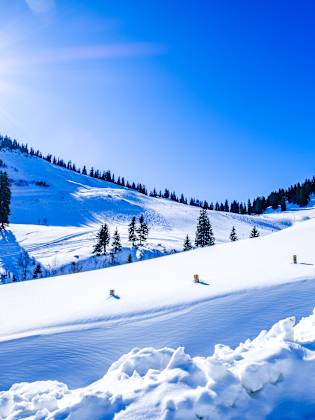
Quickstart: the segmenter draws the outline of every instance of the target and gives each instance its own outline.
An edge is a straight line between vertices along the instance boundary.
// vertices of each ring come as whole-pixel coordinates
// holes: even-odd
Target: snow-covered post
[[[110,289],[110,293],[109,291],[110,296],[115,296],[115,290],[114,289]]]
[[[293,264],[297,264],[297,255],[293,255]]]
[[[199,275],[198,274],[194,274],[194,281],[195,283],[199,283],[200,282]]]

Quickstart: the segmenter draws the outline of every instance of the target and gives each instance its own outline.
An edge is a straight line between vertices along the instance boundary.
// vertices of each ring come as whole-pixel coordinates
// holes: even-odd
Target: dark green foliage
[[[10,208],[11,200],[11,195],[10,184],[7,173],[5,172],[0,172],[0,220],[1,228],[4,229],[6,225],[10,224],[9,223]]]
[[[112,252],[115,254],[119,253],[121,251],[122,247],[120,239],[120,236],[118,231],[116,227],[113,237],[112,246]]]
[[[149,231],[148,225],[146,223],[143,215],[141,215],[139,219],[139,227],[137,228],[138,240],[140,247],[146,241],[148,237]]]
[[[257,226],[254,226],[250,234],[250,238],[255,238],[260,236],[260,234],[256,227]]]
[[[238,237],[237,236],[235,227],[233,225],[230,235],[230,240],[233,242],[238,240]]]
[[[97,238],[97,242],[94,247],[93,251],[93,255],[94,254],[98,256],[102,255],[106,255],[107,251],[107,248],[110,242],[110,235],[109,231],[108,226],[109,225],[105,224],[103,225],[102,225],[96,237]]]
[[[282,196],[281,201],[281,211],[286,211],[287,207],[286,206],[286,201],[285,196]]]
[[[198,221],[195,240],[195,245],[198,247],[202,247],[214,245],[215,241],[215,239],[213,233],[211,224],[207,215],[207,211],[203,208],[200,212],[200,215]]]
[[[40,278],[42,276],[42,272],[41,265],[38,263],[35,268],[33,275],[33,279]]]
[[[187,234],[185,239],[183,247],[183,251],[187,251],[192,249],[193,247],[190,239],[188,235],[189,234]]]
[[[136,231],[136,217],[133,217],[129,225],[128,230],[129,240],[132,244],[132,246],[135,246],[137,242],[138,239]]]

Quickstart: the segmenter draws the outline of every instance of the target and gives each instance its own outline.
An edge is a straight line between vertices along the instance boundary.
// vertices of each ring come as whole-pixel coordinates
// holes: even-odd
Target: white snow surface
[[[92,268],[94,263],[90,259],[97,231],[101,222],[107,222],[112,233],[116,226],[121,234],[122,244],[126,251],[119,262],[126,262],[130,245],[128,241],[127,227],[132,217],[144,214],[150,228],[149,240],[145,250],[145,259],[156,255],[151,250],[157,250],[159,254],[176,250],[182,250],[184,239],[188,233],[193,241],[200,208],[184,205],[168,200],[149,197],[132,190],[110,183],[91,178],[51,164],[41,159],[24,155],[19,152],[0,151],[0,158],[5,162],[12,184],[12,209],[10,230],[11,234],[9,240],[0,241],[0,260],[3,246],[7,251],[9,242],[10,249],[8,254],[16,258],[22,249],[51,272],[68,272],[59,269],[72,263],[79,264],[78,271]],[[268,215],[259,217],[212,211],[208,211],[217,243],[228,242],[231,229],[234,224],[239,238],[248,238],[251,228],[256,224],[262,235],[276,231],[292,224],[292,219]],[[49,186],[40,186],[35,183],[44,182]]]
[[[4,391],[0,392],[0,419],[152,419],[295,419],[315,417],[314,367],[315,347],[315,314],[305,317],[313,303],[315,268],[314,240],[315,234],[315,210],[313,200],[307,208],[299,210],[293,207],[283,213],[269,211],[266,215],[255,217],[209,212],[218,244],[211,247],[104,269],[0,286],[0,384]],[[144,213],[150,224],[150,242],[147,253],[181,248],[185,233],[193,234],[199,209],[160,199],[155,199],[56,167],[41,160],[10,152],[0,152],[13,182],[13,224],[0,241],[0,265],[10,268],[23,253],[47,266],[59,267],[75,260],[88,261],[99,222],[107,221],[112,229],[116,226],[121,230],[124,248],[127,252],[126,229],[131,216]],[[231,228],[234,224],[241,238],[246,238],[255,223],[263,235],[259,238],[226,243]],[[258,332],[257,325],[266,329],[284,315],[305,316],[297,325],[294,316],[278,322],[268,332],[264,331],[252,340]],[[93,379],[71,388],[67,379],[88,378],[90,373]],[[213,354],[208,356],[219,335],[222,343],[233,342],[233,346],[216,345]],[[88,357],[95,366],[94,372],[85,372]],[[46,181],[49,187],[36,186],[35,181]],[[193,274],[200,274],[200,284],[193,282]],[[27,377],[28,382],[18,383],[16,378]],[[298,264],[293,264],[293,255],[297,255]],[[189,352],[180,346],[189,344]],[[114,296],[109,296],[109,289],[114,289]],[[109,348],[103,354],[104,342]],[[194,343],[188,343],[190,334]]]
[[[247,340],[234,349],[218,344],[210,357],[192,357],[181,347],[174,349],[165,347],[160,349],[150,348],[135,348],[123,356],[111,366],[103,378],[87,387],[71,390],[63,383],[55,381],[44,381],[14,384],[8,391],[0,392],[0,418],[7,419],[31,418],[36,419],[133,419],[213,419],[291,419],[314,418],[315,412],[315,341],[315,309],[313,314],[303,319],[296,326],[294,316],[277,322],[269,331],[263,331],[253,340]]]

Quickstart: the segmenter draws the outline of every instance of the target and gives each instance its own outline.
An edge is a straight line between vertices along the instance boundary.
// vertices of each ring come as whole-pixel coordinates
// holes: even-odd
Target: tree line
[[[282,188],[272,192],[267,196],[258,196],[251,201],[250,198],[246,203],[235,200],[220,202],[211,202],[194,198],[189,199],[182,194],[178,195],[175,191],[171,191],[167,187],[163,192],[155,189],[149,192],[144,184],[140,183],[131,182],[120,176],[116,177],[110,170],[100,170],[92,167],[88,170],[85,164],[82,169],[71,161],[65,162],[63,159],[57,158],[51,154],[43,155],[39,150],[35,150],[26,144],[20,143],[16,140],[9,137],[0,135],[0,149],[18,150],[25,154],[43,159],[53,164],[90,177],[109,182],[137,191],[142,194],[151,196],[152,197],[168,199],[172,201],[201,208],[207,210],[212,210],[242,214],[261,214],[269,207],[276,209],[280,208],[284,212],[287,207],[287,203],[294,204],[303,207],[309,203],[311,194],[315,192],[315,177],[308,179],[301,183],[296,183],[285,189]]]
[[[195,248],[211,246],[215,245],[215,238],[211,224],[206,209],[202,209],[199,216],[196,229],[195,238]],[[187,234],[184,241],[183,247],[183,251],[187,251],[193,249],[194,247],[190,238],[188,234]],[[233,226],[229,236],[230,241],[234,242],[238,240],[238,237],[235,226]],[[260,236],[260,233],[255,225],[250,232],[250,238],[255,238]]]

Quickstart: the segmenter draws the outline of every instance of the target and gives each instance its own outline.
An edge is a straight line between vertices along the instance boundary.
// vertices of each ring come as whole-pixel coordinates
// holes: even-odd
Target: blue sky
[[[2,0],[0,20],[0,123],[1,131],[41,149],[80,163],[111,170],[133,180],[145,182],[149,187],[168,187],[206,200],[245,199],[314,175],[315,133],[315,65],[314,60],[315,28],[313,23],[315,8],[311,1],[304,1],[186,0]]]

